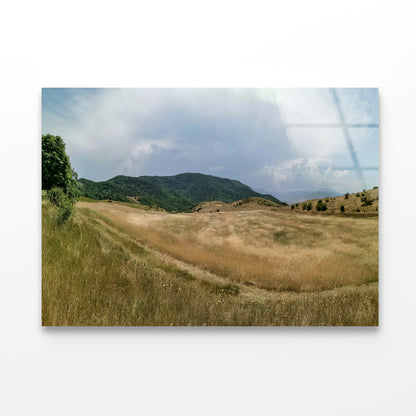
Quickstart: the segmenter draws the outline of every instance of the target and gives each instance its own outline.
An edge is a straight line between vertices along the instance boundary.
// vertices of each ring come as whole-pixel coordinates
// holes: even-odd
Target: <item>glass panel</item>
[[[378,124],[379,120],[378,95],[378,88],[350,88],[348,89],[337,89],[337,91],[346,123],[350,124],[361,123],[367,124],[372,123]]]
[[[378,132],[378,128],[349,128],[350,136],[361,167],[379,167],[379,149]]]
[[[328,89],[276,89],[276,95],[277,101],[283,116],[285,124],[335,124],[339,122],[336,111],[334,111],[333,104]]]
[[[289,137],[297,157],[304,158],[315,157],[327,161],[331,161],[335,158],[340,161],[342,161],[342,165],[351,164],[350,161],[351,160],[348,147],[344,135],[342,128],[299,128],[297,127],[288,129],[289,133]]]

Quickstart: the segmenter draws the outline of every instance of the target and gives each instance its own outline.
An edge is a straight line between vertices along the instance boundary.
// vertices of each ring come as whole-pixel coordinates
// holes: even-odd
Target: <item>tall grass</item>
[[[87,211],[79,212],[74,220],[62,225],[56,223],[54,209],[50,204],[44,203],[42,209],[42,325],[161,325],[165,326],[174,325],[378,325],[378,296],[377,285],[371,284],[314,293],[283,293],[263,294],[248,291],[245,286],[230,282],[226,285],[201,281],[189,272],[162,260],[129,238],[117,233],[111,234],[99,225],[94,214]]]
[[[331,217],[311,217],[300,214],[289,214],[277,212],[262,211],[216,214],[195,214],[175,215],[163,213],[139,214],[137,210],[113,206],[109,209],[105,204],[95,204],[94,211],[102,214],[105,221],[110,221],[127,234],[141,242],[181,260],[240,283],[252,284],[265,289],[300,292],[333,289],[338,287],[378,281],[378,223],[376,218],[362,219]]]

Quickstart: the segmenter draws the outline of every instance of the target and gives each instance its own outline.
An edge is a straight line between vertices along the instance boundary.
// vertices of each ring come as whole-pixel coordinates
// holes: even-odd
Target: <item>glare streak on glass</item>
[[[317,129],[322,128],[337,129],[341,129],[353,164],[353,166],[337,166],[336,170],[344,170],[355,171],[363,188],[366,188],[366,183],[364,178],[363,171],[378,171],[378,166],[360,166],[359,160],[357,154],[349,129],[352,128],[373,128],[378,129],[379,125],[378,123],[347,122],[346,116],[341,105],[339,92],[335,88],[330,88],[328,91],[331,98],[331,103],[336,116],[339,122],[321,123],[323,122],[313,123],[308,122],[304,123],[300,122],[289,122],[284,118],[282,110],[281,113],[286,133],[290,141],[293,142],[293,138],[290,133],[291,129],[296,128],[310,128]],[[280,107],[278,97],[276,97],[276,104],[278,108]]]
[[[349,132],[348,128],[346,124],[344,115],[340,105],[339,99],[336,90],[333,88],[331,88],[330,91],[332,95],[338,115],[344,134],[353,162],[356,172],[361,183],[364,189],[366,188],[363,174],[360,167],[359,163]]]
[[[284,126],[288,128],[297,127],[301,127],[310,128],[316,127],[335,128],[339,128],[343,126],[339,124],[287,124]],[[361,128],[359,127],[366,128],[378,128],[378,124],[373,123],[371,124],[360,123],[358,124],[345,124],[345,127],[350,128]]]

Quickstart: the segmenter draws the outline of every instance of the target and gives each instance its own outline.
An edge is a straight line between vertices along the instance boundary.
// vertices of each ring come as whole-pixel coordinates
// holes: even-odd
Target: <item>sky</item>
[[[275,194],[289,191],[331,189],[340,193],[353,192],[378,186],[379,147],[378,130],[378,88],[326,89],[116,89],[43,88],[42,93],[42,134],[60,135],[65,142],[67,153],[78,176],[97,181],[106,180],[118,175],[138,176],[145,175],[173,175],[185,172],[196,172],[238,180],[259,191]]]

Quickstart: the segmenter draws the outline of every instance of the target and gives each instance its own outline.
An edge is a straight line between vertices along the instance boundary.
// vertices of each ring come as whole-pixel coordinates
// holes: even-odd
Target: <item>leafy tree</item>
[[[312,204],[310,201],[307,205],[306,209],[308,210],[306,211],[310,211],[312,208]]]
[[[293,208],[295,207],[292,203],[291,208],[291,209],[295,209]]]
[[[345,212],[345,208],[344,205],[341,205],[340,207],[340,211],[343,212]]]
[[[349,193],[346,193],[345,195],[345,199],[348,199],[349,197]]]
[[[303,203],[302,208],[302,210],[306,210],[307,208],[307,204],[305,203]]]
[[[69,158],[65,151],[65,144],[61,137],[48,134],[42,136],[42,189],[47,190],[49,199],[52,204],[58,207],[57,216],[58,223],[62,224],[68,220],[73,213],[73,205],[79,195],[79,191],[77,185],[77,173],[72,169]]]
[[[49,190],[55,187],[62,188],[64,192],[68,195],[70,199],[76,199],[77,189],[77,176],[71,166],[69,158],[65,151],[65,144],[61,137],[48,134],[46,135],[42,135],[42,189]]]
[[[323,203],[321,207],[322,212],[323,211],[326,211],[327,209],[327,204],[325,203]]]

